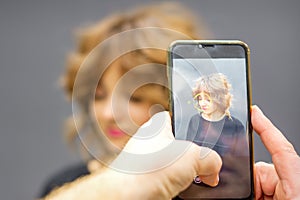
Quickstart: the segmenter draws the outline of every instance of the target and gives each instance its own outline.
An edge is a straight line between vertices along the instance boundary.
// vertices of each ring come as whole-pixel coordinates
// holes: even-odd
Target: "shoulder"
[[[242,124],[240,120],[233,116],[229,117],[231,118],[227,117],[227,119],[233,123],[238,124]]]
[[[71,166],[66,167],[52,175],[44,184],[38,196],[40,198],[41,198],[49,194],[54,188],[59,187],[65,184],[66,183],[71,182],[80,177],[85,175],[89,174],[89,172],[85,163],[78,163]]]
[[[189,124],[190,126],[194,124],[199,124],[200,120],[201,120],[201,116],[198,114],[193,115],[190,119],[189,122]]]
[[[244,127],[241,121],[238,119],[232,116],[229,118],[230,117],[226,117],[226,123],[232,124],[230,125],[236,127],[237,131],[238,130],[244,129]]]
[[[196,113],[198,114],[193,115],[190,120],[193,121],[197,120],[198,121],[202,118],[200,114]]]

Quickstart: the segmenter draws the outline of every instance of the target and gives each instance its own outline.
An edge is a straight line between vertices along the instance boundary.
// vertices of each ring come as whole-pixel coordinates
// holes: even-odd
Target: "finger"
[[[284,153],[288,154],[293,153],[291,154],[296,154],[296,153],[292,145],[284,136],[272,123],[263,113],[257,106],[252,106],[252,107],[251,115],[252,125],[254,129],[259,135],[262,141],[267,149],[270,153],[272,157],[277,154],[285,152]]]
[[[123,151],[134,154],[146,154],[158,152],[170,144],[174,139],[171,126],[171,121],[169,113],[166,111],[164,112],[157,113],[153,116],[145,123],[139,128],[135,135],[133,135],[124,148]]]
[[[265,163],[263,162],[259,162],[255,164],[255,188],[256,198],[259,199],[263,197],[271,197],[274,195],[276,186],[278,183],[279,179],[274,167],[274,165]]]
[[[270,153],[271,154],[275,169],[277,173],[279,178],[283,181],[278,190],[280,194],[279,195],[288,193],[290,196],[294,196],[297,194],[300,187],[300,159],[298,155],[294,149],[292,145],[274,125],[266,118],[262,112],[257,106],[253,106],[252,111],[252,124],[254,129],[260,136],[264,144]]]
[[[170,117],[168,112],[162,112],[154,115],[149,121],[145,123],[129,141],[123,150],[118,156],[111,164],[110,167],[115,169],[121,171],[128,173],[147,173],[159,170],[171,164],[183,155],[187,150],[192,143],[183,143],[177,144],[172,134],[171,123]]]
[[[209,148],[204,147],[200,147],[200,162],[198,160],[197,165],[196,172],[199,176],[202,182],[206,183],[206,184],[211,186],[215,186],[218,184],[219,180],[219,173],[222,165],[222,161],[219,155],[213,150]],[[198,148],[199,148],[199,146],[194,145]]]
[[[207,184],[212,185],[216,185],[218,181],[218,174],[221,167],[221,159],[215,151],[211,151],[206,157],[202,158],[199,156],[203,148],[196,145],[190,142],[186,141],[182,141],[176,140],[171,145],[173,150],[177,149],[184,150],[179,158],[167,166],[158,170],[149,173],[145,173],[135,176],[127,175],[123,173],[120,175],[133,178],[135,183],[140,183],[136,186],[144,185],[138,190],[137,197],[139,193],[142,198],[147,193],[153,195],[146,199],[170,199],[178,195],[182,191],[186,189],[192,182],[194,177],[197,175],[203,176],[207,176],[207,181],[204,177],[203,181]],[[161,161],[161,159],[157,160],[151,160],[152,163]],[[119,172],[114,172],[119,174]]]
[[[170,116],[166,111],[155,115],[137,131],[136,135],[128,142],[124,149],[110,166],[111,167],[119,171],[131,173],[145,174],[155,181],[155,187],[163,193],[165,197],[173,197],[188,187],[195,176],[199,175],[203,182],[214,187],[218,182],[218,176],[222,163],[221,159],[215,151],[199,146],[187,141],[174,140],[172,132]],[[143,179],[143,175],[138,177]]]
[[[191,181],[197,175],[199,175],[202,181],[207,184],[211,186],[216,186],[218,183],[218,173],[222,162],[218,154],[214,151],[208,148],[200,147],[189,142],[179,141],[175,141],[172,131],[171,125],[171,121],[170,116],[168,112],[161,112],[156,114],[138,130],[135,136],[139,137],[142,135],[146,135],[150,133],[157,132],[154,136],[146,139],[147,140],[142,140],[134,139],[129,142],[130,147],[134,152],[138,152],[151,153],[160,151],[167,146],[173,152],[177,152],[178,155],[182,154],[185,150],[189,151],[194,152],[191,162],[196,162],[196,166],[192,165],[196,170],[197,172],[193,174],[192,179],[188,179]],[[180,149],[182,149],[182,153],[179,153]],[[185,156],[182,156],[182,160],[184,160]],[[182,162],[186,164],[186,160]],[[171,141],[174,144],[170,145]],[[161,127],[163,128],[156,128]],[[190,171],[193,172],[193,170]]]
[[[211,186],[215,186],[218,184],[219,178],[219,173],[222,165],[222,161],[219,155],[214,151],[208,148],[204,147],[200,147],[196,145],[192,144],[194,145],[190,148],[194,148],[194,155],[193,153],[194,160],[191,161],[194,162],[195,174],[194,173],[193,178],[195,177],[194,175],[199,175],[201,181]],[[204,154],[207,156],[203,157],[203,155]]]
[[[179,192],[185,190],[192,182],[195,176],[199,176],[202,182],[208,185],[212,186],[216,186],[219,181],[219,173],[222,165],[222,161],[219,155],[214,151],[204,147],[199,146],[187,141],[177,141],[173,144],[175,149],[183,145],[181,143],[186,143],[189,147],[179,159],[160,173],[160,177],[169,177],[160,181],[163,185],[162,188],[166,188],[170,195],[172,197],[176,196]],[[202,151],[208,151],[207,156],[203,157],[199,156],[204,152]]]
[[[91,171],[91,173],[101,170],[104,166],[102,164],[102,163],[95,159],[93,159],[89,161],[88,160],[87,167],[90,173]]]

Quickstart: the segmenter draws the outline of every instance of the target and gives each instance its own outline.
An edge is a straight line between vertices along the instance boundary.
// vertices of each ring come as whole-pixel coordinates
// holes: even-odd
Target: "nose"
[[[199,100],[199,105],[201,106],[205,104],[205,101],[203,100]]]
[[[103,113],[102,114],[103,118],[105,118],[107,120],[112,120],[114,118],[114,114],[112,102],[110,99],[107,99],[104,103],[103,110],[101,110],[97,111],[100,112],[99,114]]]

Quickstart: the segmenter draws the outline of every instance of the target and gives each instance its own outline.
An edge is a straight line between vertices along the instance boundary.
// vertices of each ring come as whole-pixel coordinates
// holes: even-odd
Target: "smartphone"
[[[250,64],[249,63],[250,52],[248,47],[243,41],[229,40],[179,40],[172,43],[169,49],[168,58],[168,73],[170,88],[170,108],[172,116],[172,128],[176,139],[192,141],[198,145],[215,151],[219,154],[222,160],[222,166],[219,177],[219,184],[215,187],[211,187],[202,182],[198,176],[195,176],[188,188],[179,195],[182,199],[254,199],[253,164],[253,137],[250,114],[251,98]],[[201,160],[207,155],[199,155]]]

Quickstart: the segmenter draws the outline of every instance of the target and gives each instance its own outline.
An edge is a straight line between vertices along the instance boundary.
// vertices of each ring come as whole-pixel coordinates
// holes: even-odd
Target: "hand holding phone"
[[[200,146],[205,146],[217,152],[222,157],[223,165],[220,174],[220,181],[218,187],[211,187],[206,185],[197,177],[191,180],[191,184],[188,189],[181,193],[179,196],[185,199],[193,198],[204,199],[253,199],[253,160],[252,131],[250,119],[251,92],[250,85],[249,50],[246,44],[240,41],[228,41],[188,40],[186,41],[176,41],[171,45],[169,53],[169,77],[171,89],[171,104],[173,130],[175,138],[179,139],[192,141]],[[200,156],[205,157],[205,154]]]

